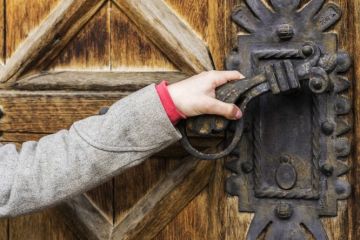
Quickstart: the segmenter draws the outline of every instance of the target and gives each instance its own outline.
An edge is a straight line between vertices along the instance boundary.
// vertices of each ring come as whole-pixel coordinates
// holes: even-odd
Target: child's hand
[[[242,118],[242,113],[238,107],[234,104],[230,104],[219,101],[215,97],[215,90],[220,86],[230,81],[245,78],[239,71],[208,71],[210,72],[205,72],[180,82],[168,86],[169,92],[178,110],[180,111],[188,117],[190,117],[207,114],[219,115],[231,120],[236,120]]]

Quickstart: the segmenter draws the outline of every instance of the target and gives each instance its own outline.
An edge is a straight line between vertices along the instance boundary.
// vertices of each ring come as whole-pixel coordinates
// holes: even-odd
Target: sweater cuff
[[[162,81],[161,83],[156,86],[156,89],[162,104],[169,118],[173,125],[176,125],[180,120],[185,119],[186,119],[186,116],[178,110],[172,99],[167,87],[168,83],[167,81]]]

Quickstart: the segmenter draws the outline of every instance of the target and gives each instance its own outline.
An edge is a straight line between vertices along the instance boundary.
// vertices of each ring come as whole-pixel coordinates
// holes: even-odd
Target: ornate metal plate
[[[317,239],[328,239],[319,217],[337,216],[337,201],[348,197],[350,193],[350,185],[340,177],[348,172],[349,168],[344,160],[350,153],[350,142],[344,135],[351,129],[346,117],[351,109],[346,93],[350,85],[346,77],[339,75],[347,70],[349,61],[345,54],[338,52],[337,34],[325,32],[341,18],[341,9],[333,3],[324,4],[324,0],[312,0],[299,10],[299,0],[271,0],[271,6],[267,6],[260,0],[248,0],[233,12],[233,21],[250,33],[246,35],[238,35],[238,47],[232,52],[227,61],[227,69],[238,69],[247,76],[254,76],[266,71],[267,66],[279,64],[284,60],[301,61],[299,50],[308,43],[316,44],[321,50],[323,56],[319,63],[323,69],[333,69],[326,72],[318,68],[312,69],[310,75],[320,75],[329,79],[330,86],[315,81],[309,84],[302,82],[301,89],[290,93],[275,95],[269,93],[260,97],[250,105],[246,115],[244,135],[239,145],[225,165],[234,173],[227,181],[227,192],[239,198],[239,208],[241,212],[254,212],[255,215],[248,233],[248,239],[255,239],[267,228],[266,239],[304,239],[304,232],[308,231]],[[335,62],[337,66],[328,66]]]

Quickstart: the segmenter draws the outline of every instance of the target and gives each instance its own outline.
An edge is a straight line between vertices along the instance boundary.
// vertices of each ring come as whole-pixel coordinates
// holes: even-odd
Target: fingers
[[[217,115],[222,116],[230,120],[237,120],[241,118],[242,117],[242,113],[240,109],[234,104],[228,104],[213,98],[209,98],[207,101],[205,114]]]
[[[213,74],[215,74],[215,81],[216,87],[218,87],[225,84],[230,81],[242,79],[245,77],[239,72],[237,71],[214,71]]]

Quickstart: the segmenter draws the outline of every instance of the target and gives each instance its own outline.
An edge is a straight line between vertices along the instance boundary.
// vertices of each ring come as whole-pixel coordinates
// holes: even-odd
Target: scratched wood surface
[[[112,0],[104,3],[96,13],[75,35],[57,57],[42,70],[53,72],[66,71],[98,72],[109,71],[144,72],[176,72],[179,68],[179,62],[170,58],[149,39],[146,33],[147,29],[140,29]],[[130,93],[135,87],[129,88],[128,82],[116,86],[116,91],[110,91],[108,83],[104,79],[104,87],[86,89],[76,82],[45,87],[38,92],[35,84],[27,88],[13,90],[9,89],[0,91],[0,105],[6,114],[0,122],[1,142],[13,142],[18,145],[23,141],[36,140],[45,135],[70,126],[72,122],[97,113],[101,107],[107,106]],[[146,218],[142,221],[157,240],[244,239],[253,214],[237,213],[238,204],[237,199],[224,194],[224,182],[228,174],[223,167],[223,162],[218,161],[210,175],[210,181],[193,200],[187,199],[190,203],[161,230],[146,223]],[[167,150],[92,191],[87,194],[94,203],[115,225],[120,224],[127,214],[136,214],[136,203],[147,200],[145,194],[151,192],[156,184],[181,165],[184,152],[178,144],[171,149]],[[223,69],[224,58],[235,43],[236,29],[228,17],[232,8],[243,0],[165,0],[169,7],[208,47],[216,69]],[[2,0],[0,4],[0,63],[6,63],[20,45],[39,24],[62,2],[69,1],[51,0]],[[354,187],[354,193],[348,202],[341,202],[339,206],[339,217],[323,220],[330,239],[360,239],[360,144],[360,103],[359,99],[360,85],[355,83],[353,90],[355,112],[354,121],[356,125],[354,137],[355,153],[351,161],[354,168],[351,174],[350,179]],[[86,239],[71,227],[55,208],[12,219],[4,219],[0,221],[0,239],[60,239]],[[360,46],[360,1],[335,0],[344,11],[342,21],[335,29],[341,34],[340,46],[353,54],[354,61],[354,72],[348,75],[360,79],[360,56],[356,51]],[[147,80],[138,82],[134,86],[160,81],[143,78]],[[154,212],[160,216],[168,214],[157,207]],[[175,189],[169,197],[174,196],[175,200],[179,198]],[[198,142],[205,147],[209,143]],[[134,76],[142,77],[137,72]],[[101,84],[101,79],[94,84]],[[123,239],[118,236],[114,239]],[[101,91],[106,88],[106,92]]]

